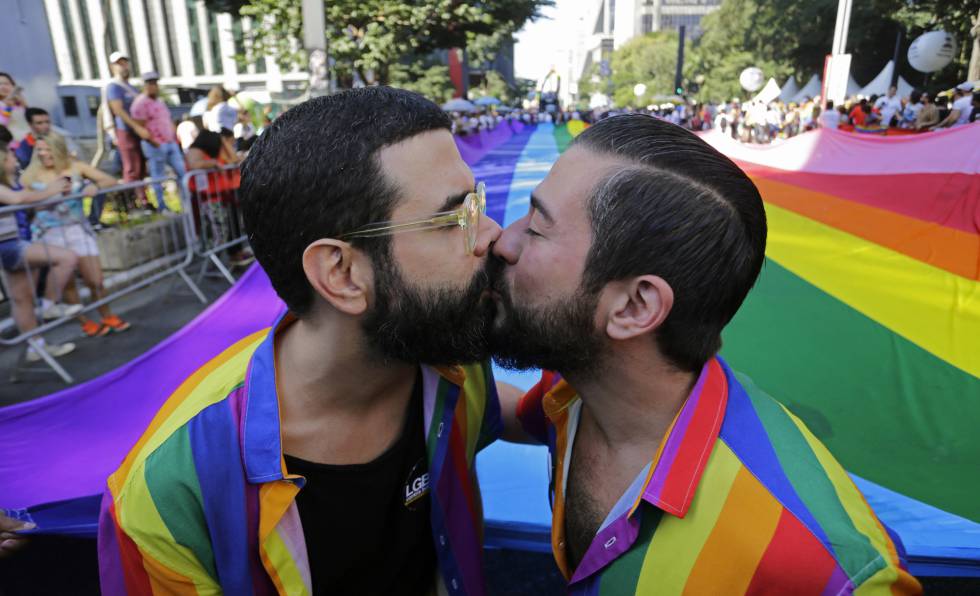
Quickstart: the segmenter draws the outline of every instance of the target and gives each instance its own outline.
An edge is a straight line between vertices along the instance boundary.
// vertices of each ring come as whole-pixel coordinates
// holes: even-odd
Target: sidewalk
[[[48,343],[59,343],[70,341],[76,344],[76,350],[58,360],[75,379],[77,384],[90,380],[134,359],[188,323],[208,306],[200,303],[178,277],[172,276],[121,298],[112,304],[112,310],[131,323],[132,327],[125,332],[92,339],[83,335],[78,324],[68,323],[44,335]],[[0,408],[53,393],[68,387],[42,362],[30,365],[30,369],[21,369],[19,383],[10,383],[10,374],[25,347],[0,347]],[[230,287],[223,278],[206,276],[199,286],[211,303]],[[188,270],[192,276],[196,275],[198,265],[194,264]]]

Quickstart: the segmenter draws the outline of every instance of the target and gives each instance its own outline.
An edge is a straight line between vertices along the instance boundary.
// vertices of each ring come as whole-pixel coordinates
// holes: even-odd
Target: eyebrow
[[[462,204],[466,196],[473,191],[463,191],[463,192],[447,197],[443,204],[441,206],[436,212],[438,213],[450,211]]]
[[[530,199],[530,203],[533,209],[541,213],[543,217],[549,225],[553,225],[555,221],[549,210],[544,206],[540,198],[532,193]]]

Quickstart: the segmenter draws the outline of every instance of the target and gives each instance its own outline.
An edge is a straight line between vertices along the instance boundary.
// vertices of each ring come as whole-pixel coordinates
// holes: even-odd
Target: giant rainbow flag
[[[798,414],[855,476],[858,485],[882,519],[900,534],[912,557],[914,574],[980,574],[980,337],[980,125],[917,137],[876,138],[826,131],[808,133],[777,146],[750,149],[714,133],[704,138],[738,162],[755,180],[765,198],[771,233],[763,276],[725,335],[724,353],[729,362]],[[271,324],[282,307],[261,270],[254,268],[232,289],[187,326],[136,360],[99,378],[34,401],[0,409],[0,434],[4,439],[4,457],[0,458],[0,506],[17,516],[32,519],[46,532],[94,536],[99,497],[107,475],[116,467],[165,398],[184,378],[234,340]],[[505,225],[526,213],[529,193],[584,125],[575,121],[566,125],[508,126],[457,141],[461,153],[488,188],[488,213]],[[548,459],[545,448],[498,443],[479,455],[490,545],[549,551]],[[498,370],[499,376],[526,388],[536,377]]]

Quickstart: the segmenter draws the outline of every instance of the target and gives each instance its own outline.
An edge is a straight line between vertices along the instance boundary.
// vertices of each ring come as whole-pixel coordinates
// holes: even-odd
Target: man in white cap
[[[139,92],[128,82],[131,74],[128,56],[117,50],[110,55],[109,59],[114,78],[106,88],[106,100],[114,119],[114,140],[122,162],[123,180],[129,182],[142,179],[144,175],[144,163],[140,145],[141,139],[150,140],[150,132],[130,115],[130,109]],[[136,195],[140,203],[145,201],[142,191],[138,190]]]
[[[934,129],[958,126],[970,123],[970,117],[973,109],[972,100],[972,93],[974,85],[968,81],[957,86],[954,91],[954,100],[951,111],[943,120],[934,127]]]

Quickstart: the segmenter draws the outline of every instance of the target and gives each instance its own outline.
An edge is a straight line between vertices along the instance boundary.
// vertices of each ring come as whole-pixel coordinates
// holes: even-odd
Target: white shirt
[[[957,126],[969,123],[969,119],[972,113],[972,94],[968,94],[956,100],[953,104],[953,109],[960,111],[956,122],[951,125],[953,126]]]
[[[836,129],[839,127],[841,114],[835,109],[831,109],[821,112],[818,120],[820,127]]]
[[[224,128],[232,131],[237,120],[238,111],[226,102],[221,102],[217,104],[203,116],[203,121],[207,129],[219,133]]]
[[[874,107],[878,109],[882,116],[882,123],[884,126],[888,126],[891,120],[901,109],[901,101],[898,96],[888,97],[887,95],[881,97],[875,102]]]
[[[177,125],[176,130],[176,135],[179,143],[184,151],[188,150],[198,135],[199,131],[194,122],[187,120],[189,121],[184,121]]]

